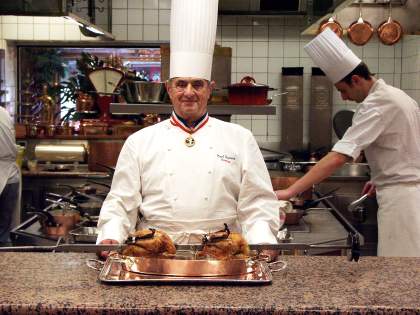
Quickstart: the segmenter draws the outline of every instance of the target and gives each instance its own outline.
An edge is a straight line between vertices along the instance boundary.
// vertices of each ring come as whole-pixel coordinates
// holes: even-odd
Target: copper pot
[[[372,36],[374,32],[372,25],[368,22],[363,20],[362,15],[361,9],[361,5],[360,3],[359,16],[358,20],[354,21],[348,28],[348,36],[350,41],[356,45],[363,45],[367,43],[370,39]]]
[[[329,19],[323,20],[320,24],[318,31],[318,33],[320,33],[326,29],[327,27],[331,29],[334,33],[341,38],[343,35],[343,29],[339,22],[335,20],[335,17],[331,16]]]
[[[396,43],[401,39],[403,32],[403,30],[401,24],[395,20],[393,20],[391,14],[392,8],[391,1],[389,2],[390,6],[389,16],[387,20],[383,22],[379,25],[377,30],[378,34],[378,36],[381,42],[386,45],[392,45]]]
[[[81,219],[80,214],[78,211],[71,209],[67,210],[63,210],[58,210],[34,212],[26,212],[29,214],[33,214],[39,217],[43,233],[49,236],[53,237],[66,236],[76,225]]]

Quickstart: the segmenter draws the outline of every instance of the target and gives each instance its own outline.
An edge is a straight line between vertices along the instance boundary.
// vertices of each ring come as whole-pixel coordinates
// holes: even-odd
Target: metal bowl
[[[370,172],[370,171],[369,167],[367,163],[346,163],[340,168],[335,171],[332,176],[353,177],[365,177],[369,176]]]
[[[124,86],[123,93],[128,103],[167,103],[169,99],[168,95],[166,90],[165,83],[161,82],[134,81],[133,81],[127,80]]]

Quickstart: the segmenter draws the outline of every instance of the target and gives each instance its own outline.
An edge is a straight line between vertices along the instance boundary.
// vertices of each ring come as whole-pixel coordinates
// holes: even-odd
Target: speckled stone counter
[[[97,278],[98,272],[87,267],[86,262],[89,258],[95,258],[95,254],[55,253],[0,253],[0,312],[19,314],[73,314],[146,313],[150,314],[171,313],[239,314],[262,313],[278,314],[287,313],[391,313],[411,314],[420,313],[420,259],[412,258],[392,258],[362,257],[359,263],[348,262],[345,257],[309,256],[281,256],[288,264],[286,270],[273,274],[273,284],[260,286],[232,285],[112,285],[100,283]]]

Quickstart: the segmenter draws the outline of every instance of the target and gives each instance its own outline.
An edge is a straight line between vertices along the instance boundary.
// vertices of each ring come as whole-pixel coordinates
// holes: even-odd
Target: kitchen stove
[[[298,223],[299,224],[291,225],[287,225],[285,226],[289,232],[298,233],[310,233],[311,230],[310,225],[310,224],[306,222],[304,218],[301,218]]]
[[[63,185],[59,186],[71,191],[63,195],[52,193],[47,193],[50,199],[46,199],[50,204],[42,210],[34,209],[38,215],[26,214],[27,219],[11,231],[11,239],[14,246],[32,245],[36,246],[53,245],[60,243],[68,243],[89,242],[93,243],[97,240],[92,234],[92,229],[84,229],[90,233],[84,237],[81,233],[81,227],[95,227],[97,223],[97,216],[87,211],[99,211],[102,201],[107,194],[99,187],[99,183],[96,185],[87,185],[80,187],[73,187],[69,185]],[[80,222],[73,227],[68,234],[61,236],[49,234],[44,231],[49,229],[49,225],[45,223],[41,223],[40,215],[47,213],[51,214],[55,212],[54,210],[61,206],[72,204],[72,208],[79,210],[81,215]],[[90,207],[93,203],[98,209]],[[78,233],[71,233],[77,229]]]

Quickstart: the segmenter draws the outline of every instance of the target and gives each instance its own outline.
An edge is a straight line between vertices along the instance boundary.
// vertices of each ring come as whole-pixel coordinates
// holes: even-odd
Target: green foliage
[[[60,82],[60,88],[62,97],[61,102],[62,103],[69,101],[76,102],[78,92],[88,93],[95,90],[93,86],[88,78],[88,73],[93,70],[99,67],[103,67],[103,61],[99,60],[99,58],[83,51],[81,54],[81,58],[77,60],[77,68],[78,72],[67,80]]]
[[[61,50],[54,48],[46,48],[24,47],[22,53],[26,58],[27,64],[23,65],[26,73],[31,74],[32,82],[36,90],[40,90],[43,84],[47,84],[51,86],[55,78],[59,78],[63,76],[65,71],[65,67],[62,61]]]

